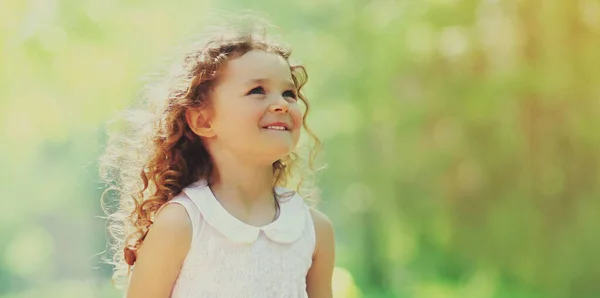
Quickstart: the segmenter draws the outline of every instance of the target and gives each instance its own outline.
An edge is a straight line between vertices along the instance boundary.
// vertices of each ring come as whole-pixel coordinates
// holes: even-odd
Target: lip
[[[290,124],[283,122],[273,122],[262,126],[263,129],[267,129],[267,127],[272,126],[280,126],[284,127],[287,131],[290,131],[292,127],[291,126]]]

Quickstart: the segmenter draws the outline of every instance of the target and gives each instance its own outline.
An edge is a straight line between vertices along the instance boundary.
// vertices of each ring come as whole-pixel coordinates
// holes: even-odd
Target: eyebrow
[[[247,82],[247,85],[258,84],[265,84],[270,82],[270,80],[265,78],[254,78],[256,79],[252,79]],[[286,80],[285,83],[286,86],[292,89],[296,89],[296,85],[291,81],[290,80]]]

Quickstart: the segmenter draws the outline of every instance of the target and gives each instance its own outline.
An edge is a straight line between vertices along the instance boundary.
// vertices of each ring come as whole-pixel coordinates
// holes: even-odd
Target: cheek
[[[215,130],[221,137],[230,138],[232,137],[238,139],[241,133],[243,134],[256,127],[252,125],[259,122],[255,119],[259,119],[258,113],[249,112],[249,108],[236,104],[229,104],[231,106],[220,109],[219,112],[214,119]]]
[[[303,114],[299,106],[297,105],[295,105],[291,107],[289,112],[290,112],[291,119],[293,122],[294,127],[300,129],[303,123],[303,119],[302,118]]]

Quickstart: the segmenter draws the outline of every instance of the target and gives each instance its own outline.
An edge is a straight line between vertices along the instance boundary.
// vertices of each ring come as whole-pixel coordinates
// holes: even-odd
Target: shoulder
[[[315,250],[315,254],[317,254],[319,250],[333,250],[334,246],[335,237],[333,224],[329,218],[322,212],[314,208],[310,208],[311,215],[315,230],[317,243],[317,246]]]
[[[190,218],[186,209],[182,204],[173,201],[166,204],[160,210],[156,216],[152,226],[153,229],[163,229],[165,228],[177,230],[177,232],[182,233],[181,229],[191,231],[191,222]]]
[[[316,209],[311,207],[310,210],[311,216],[316,230],[320,230],[326,232],[333,232],[333,225],[330,219],[322,212]]]
[[[128,288],[127,297],[167,297],[171,291],[172,287],[176,280],[184,260],[191,245],[191,237],[192,229],[190,220],[186,210],[182,205],[173,203],[168,203],[160,209],[139,250],[133,273]]]
[[[139,251],[148,250],[155,251],[163,249],[175,249],[174,253],[187,253],[191,242],[192,226],[189,216],[185,208],[181,204],[173,203],[167,203],[158,213]]]

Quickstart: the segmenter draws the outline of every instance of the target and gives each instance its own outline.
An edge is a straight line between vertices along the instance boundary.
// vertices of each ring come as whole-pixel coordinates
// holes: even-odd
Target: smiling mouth
[[[287,131],[288,129],[286,127],[282,126],[266,126],[268,127],[264,127],[263,129],[274,130],[283,131]]]

